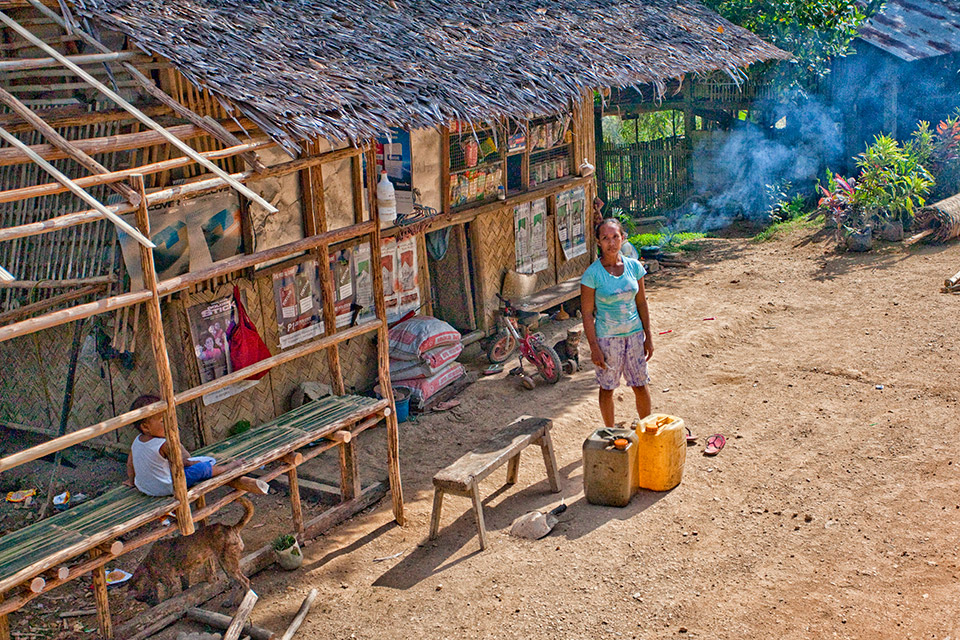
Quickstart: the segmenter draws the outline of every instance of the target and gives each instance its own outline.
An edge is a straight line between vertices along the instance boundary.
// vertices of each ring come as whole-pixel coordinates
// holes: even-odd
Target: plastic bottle
[[[639,488],[657,491],[668,491],[681,482],[686,453],[686,441],[684,423],[681,418],[662,414],[653,414],[635,423],[635,428],[638,439],[638,453],[637,458],[638,466],[636,478]]]
[[[397,215],[397,209],[395,191],[394,187],[388,177],[387,171],[383,170],[377,185],[377,204],[380,220],[381,227],[386,227],[393,224]]]

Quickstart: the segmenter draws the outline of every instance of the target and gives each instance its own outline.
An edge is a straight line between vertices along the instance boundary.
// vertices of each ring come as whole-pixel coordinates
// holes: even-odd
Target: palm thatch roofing
[[[662,80],[691,72],[725,70],[731,73],[758,61],[788,58],[785,53],[692,0],[222,0],[74,0],[79,12],[123,33],[146,52],[165,57],[192,82],[228,100],[288,149],[298,149],[299,141],[320,137],[357,140],[374,136],[391,126],[432,127],[452,120],[479,121],[500,117],[519,119],[564,111],[588,89],[650,83],[662,86]]]

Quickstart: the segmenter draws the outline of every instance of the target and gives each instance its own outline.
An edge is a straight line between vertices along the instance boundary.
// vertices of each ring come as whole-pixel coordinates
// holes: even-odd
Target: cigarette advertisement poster
[[[273,274],[273,289],[276,312],[280,348],[284,349],[323,334],[324,326],[322,315],[322,294],[317,275],[318,269],[317,261],[311,259]]]
[[[516,269],[518,273],[531,274],[545,270],[549,263],[547,250],[546,229],[546,199],[541,199],[533,202],[519,205],[514,208]]]
[[[371,251],[369,243],[361,243],[353,248],[353,266],[355,293],[354,302],[361,307],[359,311],[358,321],[363,321],[374,316],[376,312],[373,290],[373,280],[371,260]]]
[[[376,149],[376,156],[378,179],[380,170],[386,170],[389,179],[394,186],[397,204],[397,214],[408,214],[413,212],[411,138],[408,130],[393,127],[387,135],[382,135],[377,138]]]
[[[237,317],[234,299],[231,295],[208,302],[192,305],[187,309],[192,339],[202,383],[209,382],[232,372],[228,334]],[[209,405],[230,397],[255,385],[258,381],[245,380],[202,396],[204,405]]]
[[[330,269],[334,284],[335,302],[336,328],[349,326],[351,319],[351,312],[354,299],[354,292],[352,258],[353,253],[350,248],[330,252]]]
[[[219,261],[242,253],[242,238],[238,195],[232,189],[199,196],[195,198],[156,205],[149,209],[151,240],[157,245],[154,251],[154,261],[158,279],[163,280],[206,268]],[[130,235],[118,230],[118,238],[133,290],[143,289],[143,276],[141,268],[138,244]],[[136,227],[135,217],[131,214],[122,217]]]
[[[585,191],[582,186],[556,195],[556,223],[558,237],[566,260],[570,260],[587,252],[587,248],[585,232],[585,210],[586,206]]]
[[[383,276],[387,322],[396,321],[409,311],[419,309],[420,303],[416,241],[415,236],[398,241],[394,238],[383,239],[381,246],[381,265]]]

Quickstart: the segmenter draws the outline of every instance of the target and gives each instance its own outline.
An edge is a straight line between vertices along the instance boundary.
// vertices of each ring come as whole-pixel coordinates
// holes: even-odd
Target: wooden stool
[[[435,491],[429,538],[436,539],[439,528],[443,497],[445,492],[472,498],[477,525],[481,549],[485,549],[487,545],[481,498],[478,483],[508,461],[506,484],[514,484],[517,480],[521,451],[529,445],[538,444],[541,448],[551,489],[555,493],[561,491],[555,453],[550,433],[552,423],[551,419],[522,416],[499,432],[481,447],[466,454],[449,466],[437,473],[433,479]]]

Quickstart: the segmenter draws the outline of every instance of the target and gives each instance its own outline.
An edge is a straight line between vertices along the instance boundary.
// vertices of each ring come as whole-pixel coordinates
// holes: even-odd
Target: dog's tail
[[[245,497],[241,497],[237,500],[243,507],[245,511],[243,517],[231,528],[238,531],[244,527],[250,521],[254,514],[254,507],[252,502]]]

